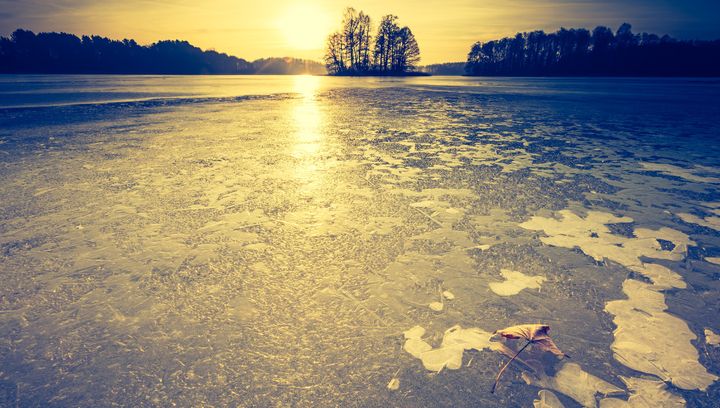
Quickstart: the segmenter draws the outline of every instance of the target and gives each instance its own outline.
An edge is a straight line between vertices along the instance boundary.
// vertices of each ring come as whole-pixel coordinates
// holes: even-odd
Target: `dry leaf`
[[[518,352],[512,349],[506,345],[500,342],[492,342],[490,349],[494,351],[498,352],[506,356],[511,359],[515,356],[515,362],[521,363],[527,371],[534,373],[537,371],[539,366],[541,370],[541,364],[535,360],[525,360],[520,357],[514,355]]]
[[[434,311],[438,312],[442,311],[444,307],[443,303],[439,302],[432,302],[429,304],[429,308]]]
[[[509,339],[524,339],[533,344],[533,346],[544,351],[547,351],[561,357],[566,355],[559,349],[548,335],[549,327],[548,325],[536,324],[527,324],[525,325],[519,325],[510,327],[496,331],[497,334]]]
[[[527,347],[532,344],[537,348],[541,350],[550,352],[559,357],[564,357],[565,355],[554,343],[548,334],[549,326],[540,324],[528,324],[513,326],[499,330],[494,333],[509,339],[524,339],[527,341],[511,358],[501,369],[498,373],[491,391],[493,394],[502,375],[512,361],[516,360],[519,354]]]

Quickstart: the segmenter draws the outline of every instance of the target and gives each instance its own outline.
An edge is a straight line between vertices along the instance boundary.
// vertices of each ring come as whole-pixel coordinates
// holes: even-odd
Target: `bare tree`
[[[328,37],[327,42],[327,47],[325,57],[324,57],[327,70],[330,74],[338,74],[342,73],[346,70],[344,56],[345,51],[344,48],[344,36],[339,32],[335,32]]]
[[[350,69],[355,69],[359,58],[360,17],[355,9],[349,6],[345,11],[343,19],[342,31],[344,39],[344,47],[346,59]]]
[[[404,73],[415,69],[420,60],[420,51],[416,40],[411,30],[407,27],[402,27],[397,33],[395,37],[395,45],[393,53],[393,60],[392,71],[396,73]]]
[[[397,24],[397,16],[387,15],[381,19],[372,49],[371,48],[371,20],[369,16],[350,7],[345,10],[341,30],[328,37],[325,61],[329,73],[342,75],[367,74],[392,74],[399,75],[415,69],[420,59],[420,51],[416,40],[411,30],[407,27],[400,28]]]
[[[374,53],[374,61],[375,69],[381,72],[387,72],[391,70],[391,62],[396,38],[396,34],[399,28],[395,22],[397,20],[397,16],[391,15],[387,15],[382,17],[376,37]]]
[[[370,69],[370,61],[371,21],[370,17],[361,11],[358,16],[357,36],[357,45],[358,47],[357,51],[358,57],[356,66],[354,68],[359,71],[366,71]]]

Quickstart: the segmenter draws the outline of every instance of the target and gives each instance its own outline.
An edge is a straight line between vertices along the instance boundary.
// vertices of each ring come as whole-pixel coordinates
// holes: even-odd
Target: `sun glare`
[[[324,143],[323,136],[323,118],[322,111],[315,95],[318,90],[320,77],[311,76],[296,76],[293,80],[295,90],[301,98],[292,110],[295,127],[295,140],[292,151],[292,155],[295,160],[294,175],[296,179],[302,183],[302,191],[309,194],[323,183],[321,159],[317,155],[322,151]]]
[[[326,37],[332,29],[333,24],[329,14],[318,6],[305,4],[296,4],[288,7],[277,23],[278,29],[283,35],[289,46],[297,50],[314,50],[322,48]]]

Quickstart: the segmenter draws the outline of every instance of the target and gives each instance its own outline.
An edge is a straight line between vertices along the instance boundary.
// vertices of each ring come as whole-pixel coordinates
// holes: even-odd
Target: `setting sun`
[[[333,20],[327,11],[315,5],[307,4],[296,4],[288,7],[277,21],[277,28],[282,34],[289,47],[296,50],[314,50],[322,48],[326,37],[333,27]]]

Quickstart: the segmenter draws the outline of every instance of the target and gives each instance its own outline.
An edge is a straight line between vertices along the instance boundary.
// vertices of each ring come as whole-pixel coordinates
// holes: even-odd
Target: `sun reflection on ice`
[[[324,141],[322,133],[323,121],[323,115],[317,99],[317,92],[319,88],[320,78],[313,76],[296,76],[294,82],[294,91],[302,97],[293,108],[292,116],[295,130],[294,137],[294,142],[291,154],[296,161],[294,172],[295,176],[308,188],[314,189],[319,182],[320,176],[318,169],[320,162],[319,154],[322,149]]]
[[[299,75],[294,77],[294,91],[300,94],[306,98],[314,96],[318,90],[320,82],[320,77],[311,75]]]

